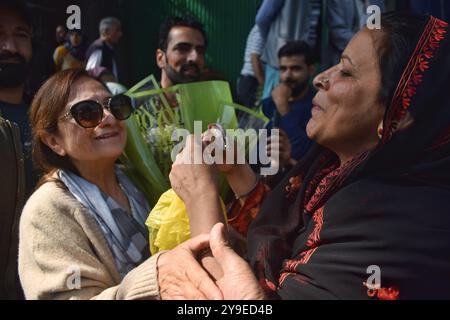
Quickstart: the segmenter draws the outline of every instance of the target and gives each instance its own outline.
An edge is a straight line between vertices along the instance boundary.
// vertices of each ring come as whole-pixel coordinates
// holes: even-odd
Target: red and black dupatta
[[[450,205],[450,36],[447,23],[430,16],[400,80],[392,101],[385,114],[383,136],[378,147],[356,157],[342,166],[338,166],[338,159],[333,153],[317,145],[308,155],[264,201],[259,215],[250,227],[248,235],[249,259],[262,286],[274,297],[286,299],[322,299],[345,298],[352,299],[375,298],[383,299],[450,298]],[[397,125],[407,110],[414,119],[414,125],[402,131],[396,131]],[[370,270],[379,270],[376,278],[370,278]]]

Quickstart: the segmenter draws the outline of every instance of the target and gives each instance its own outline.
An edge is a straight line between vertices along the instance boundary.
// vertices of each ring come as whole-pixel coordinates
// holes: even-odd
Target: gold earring
[[[377,134],[380,140],[382,139],[384,132],[384,128],[383,126],[384,124],[382,120],[379,125],[377,130]]]

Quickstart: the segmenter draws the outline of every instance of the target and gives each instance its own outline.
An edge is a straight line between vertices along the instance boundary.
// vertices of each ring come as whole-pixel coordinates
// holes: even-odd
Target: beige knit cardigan
[[[159,299],[159,291],[156,266],[158,255],[153,256],[134,269],[121,281],[113,256],[106,240],[97,222],[68,191],[61,188],[54,182],[48,182],[39,188],[28,201],[23,211],[20,224],[19,239],[19,276],[27,299],[103,299],[107,300],[126,299]]]

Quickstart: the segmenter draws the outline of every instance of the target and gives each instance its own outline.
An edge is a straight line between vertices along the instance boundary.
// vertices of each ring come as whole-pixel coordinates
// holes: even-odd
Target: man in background
[[[20,215],[26,194],[30,194],[34,186],[34,178],[31,160],[31,134],[27,115],[28,106],[24,101],[24,89],[32,56],[32,29],[29,16],[26,8],[20,1],[0,1],[0,155],[0,176],[2,180],[0,188],[0,299],[19,299],[24,297],[20,287],[17,271],[18,235],[18,227]],[[26,183],[25,185],[24,164],[26,168]]]
[[[28,119],[28,104],[24,93],[26,81],[30,71],[30,65],[32,57],[32,29],[29,16],[25,6],[11,1],[2,1],[0,4],[0,114],[3,118],[8,120],[17,124],[20,130],[23,152],[24,150],[27,181],[27,194],[29,195],[34,187],[36,180],[32,165],[31,154],[31,131]]]
[[[326,27],[329,31],[327,39],[329,41],[323,43],[321,54],[322,58],[322,68],[327,69],[339,63],[342,53],[354,35],[359,31],[367,24],[367,20],[369,16],[367,13],[367,8],[372,5],[376,5],[380,8],[381,12],[385,11],[385,0],[328,0],[325,5],[325,15]]]
[[[270,97],[272,91],[279,81],[279,75],[278,52],[281,47],[288,42],[295,41],[305,41],[315,52],[320,42],[320,18],[322,11],[322,4],[323,0],[264,0],[256,16],[256,23],[259,28],[265,43],[265,47],[262,59],[266,64],[265,73],[265,82],[263,98]]]
[[[160,28],[159,39],[159,47],[156,53],[156,61],[158,66],[161,70],[161,88],[167,88],[177,84],[200,81],[205,64],[205,52],[207,45],[207,38],[203,26],[200,22],[188,18],[174,17],[168,17],[162,24]]]
[[[87,62],[86,65],[86,70],[90,70],[101,66],[111,71],[114,75],[117,81],[119,81],[118,67],[116,62],[114,48],[120,41],[123,35],[120,20],[113,17],[106,17],[101,20],[99,26],[100,38],[93,42],[89,47],[86,53]]]
[[[262,109],[264,114],[271,120],[268,125],[268,129],[275,127],[280,129],[282,140],[289,139],[290,144],[282,144],[289,146],[290,150],[280,150],[280,159],[282,166],[294,165],[299,160],[308,152],[313,143],[308,137],[306,131],[306,126],[311,117],[312,101],[314,94],[314,90],[309,83],[315,71],[314,64],[314,56],[312,50],[307,43],[300,41],[289,42],[280,49],[278,54],[280,69],[279,73],[280,83],[271,93],[271,97],[267,98],[262,101]]]
[[[246,46],[244,57],[244,63],[239,80],[238,78],[237,93],[238,103],[239,103],[250,108],[255,108],[256,94],[258,90],[258,87],[262,88],[265,82],[264,67],[261,58],[264,48],[264,42],[260,32],[259,28],[255,25],[251,30],[248,36]]]

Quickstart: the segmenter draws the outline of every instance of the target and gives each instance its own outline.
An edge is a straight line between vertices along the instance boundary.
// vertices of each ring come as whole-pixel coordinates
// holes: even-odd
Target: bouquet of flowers
[[[250,109],[234,104],[228,83],[223,81],[211,81],[182,84],[165,89],[161,89],[153,76],[149,76],[130,89],[126,94],[132,98],[135,110],[134,114],[127,120],[128,141],[122,159],[127,174],[145,195],[150,205],[154,206],[162,194],[170,188],[170,183],[168,178],[172,162],[180,148],[176,148],[180,141],[175,133],[178,128],[190,133],[206,130],[211,123],[218,123],[225,129],[238,129],[238,124],[235,113],[236,109],[262,119],[260,115]],[[226,192],[226,187],[221,187],[222,195]]]

